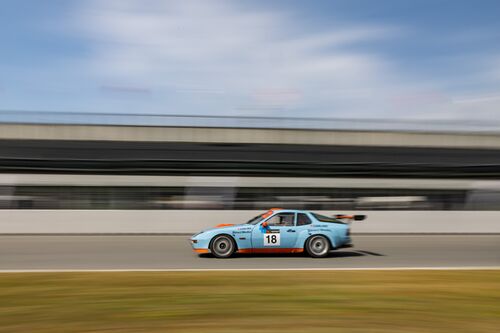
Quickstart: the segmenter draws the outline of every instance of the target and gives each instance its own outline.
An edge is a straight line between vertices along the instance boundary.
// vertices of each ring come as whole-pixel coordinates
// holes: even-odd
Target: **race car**
[[[194,251],[199,254],[209,253],[218,258],[228,258],[237,253],[300,253],[304,251],[312,257],[318,258],[327,256],[331,250],[353,246],[350,235],[350,220],[364,220],[365,215],[347,215],[339,214],[332,217],[322,215],[308,211],[273,208],[266,212],[253,218],[244,224],[220,224],[213,228],[205,230],[192,236],[190,241]]]

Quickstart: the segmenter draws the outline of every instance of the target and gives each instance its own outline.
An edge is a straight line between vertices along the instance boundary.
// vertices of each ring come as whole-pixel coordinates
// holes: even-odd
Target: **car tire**
[[[216,236],[211,242],[210,247],[211,253],[217,258],[228,258],[232,256],[236,250],[236,245],[232,237],[225,235]]]
[[[311,257],[316,258],[321,258],[325,257],[329,254],[330,248],[330,244],[327,238],[321,235],[314,235],[309,238],[306,243],[306,251]]]

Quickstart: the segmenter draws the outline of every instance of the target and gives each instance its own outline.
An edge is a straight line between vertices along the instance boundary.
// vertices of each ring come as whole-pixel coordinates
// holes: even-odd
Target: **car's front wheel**
[[[214,238],[211,243],[210,248],[211,252],[215,257],[220,258],[228,258],[232,256],[235,252],[236,248],[234,241],[230,236],[224,235],[219,235]]]
[[[327,256],[330,250],[330,246],[329,242],[325,237],[320,235],[316,235],[309,238],[306,244],[306,250],[309,255],[314,258],[318,258],[325,257]]]

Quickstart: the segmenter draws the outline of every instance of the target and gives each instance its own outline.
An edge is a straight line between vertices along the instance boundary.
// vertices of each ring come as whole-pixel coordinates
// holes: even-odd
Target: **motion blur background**
[[[0,233],[191,233],[218,223],[244,222],[260,211],[276,206],[334,213],[365,212],[370,220],[356,225],[353,232],[484,233],[500,232],[500,26],[498,1],[313,1],[50,1],[2,1],[0,16]]]
[[[256,332],[466,332],[496,332],[500,321],[500,0],[177,0],[1,0],[0,5],[0,332]],[[193,254],[187,236],[222,223],[242,223],[272,207],[304,209],[326,214],[367,214],[367,220],[352,223],[354,248],[338,249],[322,260],[300,255],[241,255],[225,260]]]

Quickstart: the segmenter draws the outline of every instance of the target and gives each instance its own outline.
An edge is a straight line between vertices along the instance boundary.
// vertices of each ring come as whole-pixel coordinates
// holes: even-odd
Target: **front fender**
[[[251,233],[252,227],[247,226],[239,226],[218,228],[210,229],[195,235],[196,236],[191,237],[191,242],[192,246],[195,250],[200,249],[205,249],[209,251],[210,241],[215,237],[219,235],[225,234],[231,236],[235,240],[237,248],[240,249],[251,248]]]

